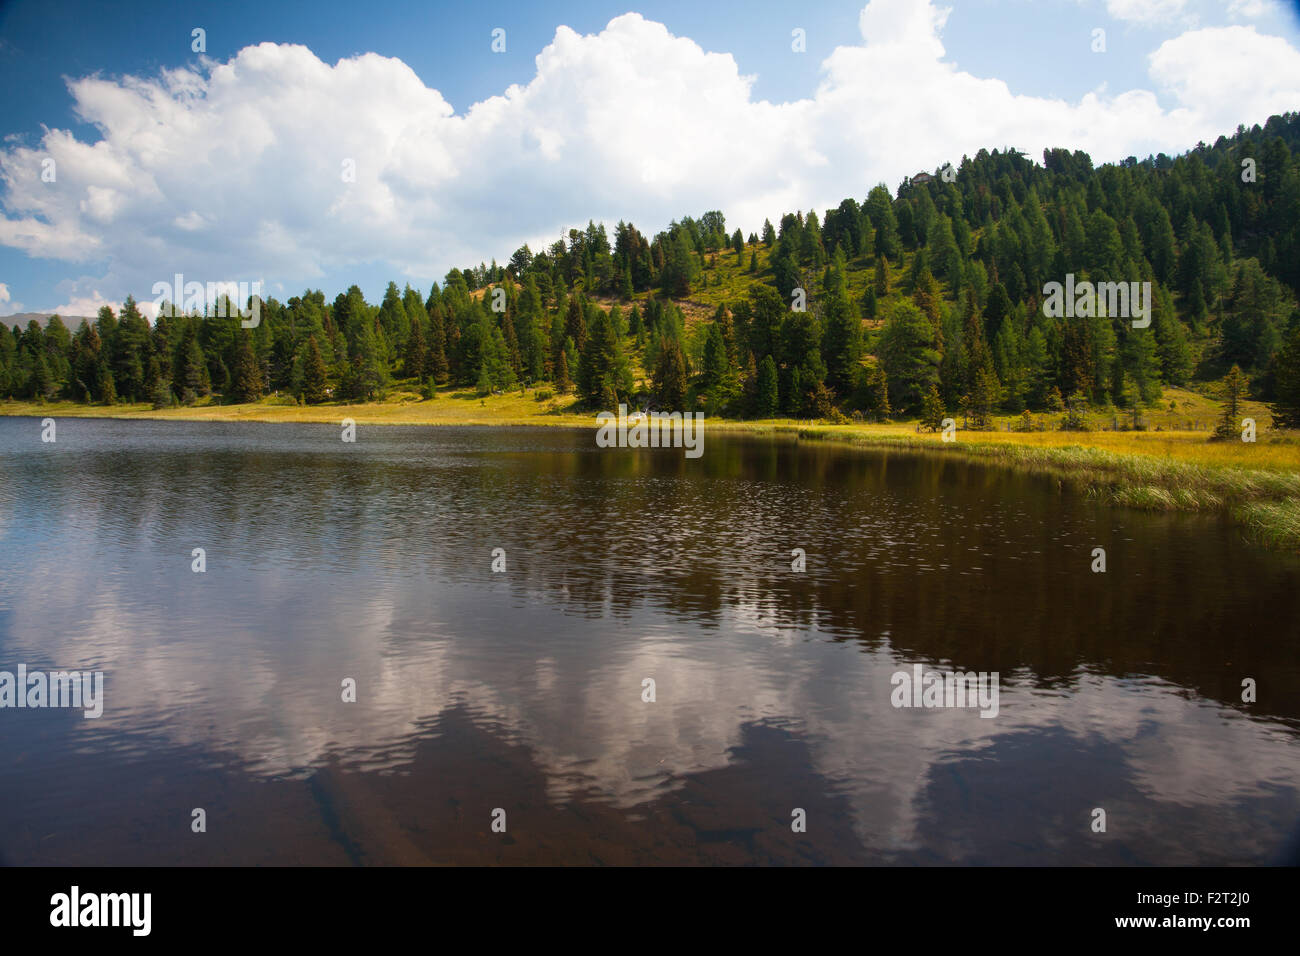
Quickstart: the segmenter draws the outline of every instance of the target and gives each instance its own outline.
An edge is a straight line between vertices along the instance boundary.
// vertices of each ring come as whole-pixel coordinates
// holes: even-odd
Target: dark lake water
[[[1300,825],[1300,562],[1250,545],[1220,519],[1110,509],[1044,480],[963,463],[953,456],[891,453],[706,432],[704,451],[597,449],[592,430],[361,427],[353,445],[333,426],[59,420],[56,443],[43,443],[38,419],[0,418],[0,669],[103,671],[103,716],[90,720],[74,709],[0,708],[0,857],[9,864],[808,863],[935,864],[1233,864],[1271,861]],[[1000,674],[997,716],[969,708],[894,708],[892,675],[916,666]],[[1092,573],[1094,547],[1106,548],[1107,572]],[[1244,678],[1257,681],[1257,702],[1242,703]],[[206,571],[192,571],[193,549],[204,548]],[[194,809],[205,810],[206,832],[192,832]],[[356,703],[343,702],[343,680],[355,680]],[[493,549],[504,548],[506,571],[493,572]],[[794,548],[807,553],[803,573],[791,569]]]

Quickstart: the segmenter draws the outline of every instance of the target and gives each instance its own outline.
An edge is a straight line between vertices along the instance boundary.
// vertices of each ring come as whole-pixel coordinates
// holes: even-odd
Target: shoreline
[[[1076,432],[959,431],[956,442],[943,443],[937,434],[917,432],[915,422],[822,424],[785,420],[751,421],[716,419],[705,424],[706,430],[834,443],[875,450],[960,456],[973,462],[1054,477],[1061,483],[1108,504],[1151,511],[1225,514],[1258,543],[1279,550],[1300,551],[1300,443],[1280,436],[1243,448],[1231,442],[1211,443],[1204,431]],[[492,396],[493,406],[442,394],[435,400],[305,406],[264,401],[247,405],[211,405],[159,410],[147,405],[103,407],[66,402],[48,403],[0,402],[0,415],[11,417],[63,417],[194,422],[234,422],[335,424],[348,417],[360,425],[416,425],[420,426],[596,428],[595,414],[579,413],[511,396]]]

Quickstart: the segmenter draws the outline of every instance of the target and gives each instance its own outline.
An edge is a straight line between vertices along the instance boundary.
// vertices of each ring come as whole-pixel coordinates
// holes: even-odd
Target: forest
[[[1039,164],[1015,149],[985,151],[888,188],[884,183],[831,209],[788,212],[746,236],[718,211],[683,217],[649,239],[630,222],[573,229],[544,250],[517,249],[506,262],[452,270],[427,292],[390,282],[380,303],[370,304],[356,285],[329,301],[321,290],[260,302],[260,324],[243,330],[234,307],[186,312],[165,306],[151,324],[132,297],[71,330],[57,317],[11,329],[0,321],[0,398],[114,404],[247,403],[273,393],[305,403],[381,401],[395,386],[416,387],[430,400],[446,385],[486,394],[539,386],[595,410],[631,405],[745,418],[881,419],[918,416],[933,427],[944,414],[961,414],[969,427],[987,427],[992,415],[1034,411],[1072,414],[1085,407],[1139,411],[1159,401],[1165,386],[1234,391],[1272,404],[1275,427],[1300,427],[1300,180],[1300,114],[1290,113],[1174,157],[1162,155],[1096,166],[1085,152],[1048,149]],[[1069,275],[1081,280],[1152,283],[1150,325],[1139,329],[1122,316],[1049,317],[1043,287]]]

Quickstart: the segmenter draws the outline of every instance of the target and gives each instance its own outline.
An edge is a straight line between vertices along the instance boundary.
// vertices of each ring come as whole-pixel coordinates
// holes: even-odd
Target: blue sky
[[[0,172],[0,312],[87,309],[131,292],[147,301],[153,282],[172,278],[259,280],[280,298],[317,286],[332,295],[355,280],[373,300],[390,278],[424,288],[450,268],[507,256],[520,242],[543,243],[589,218],[630,219],[651,233],[681,215],[719,207],[746,232],[792,208],[824,207],[987,145],[1086,147],[1099,160],[1181,149],[1300,104],[1300,24],[1291,4],[1251,0],[865,0],[801,6],[777,2],[533,3],[132,3],[125,11],[90,3],[13,0],[0,6]],[[351,159],[357,181],[341,184],[331,171]],[[57,160],[57,181],[40,182],[41,160]],[[191,50],[192,28],[206,30],[205,56]],[[491,52],[491,30],[506,30],[506,52]],[[806,53],[791,50],[793,28],[805,30]],[[1105,52],[1092,50],[1096,28],[1105,30]]]

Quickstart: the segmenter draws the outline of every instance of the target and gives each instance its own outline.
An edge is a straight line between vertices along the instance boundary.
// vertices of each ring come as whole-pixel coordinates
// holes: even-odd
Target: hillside
[[[151,327],[131,300],[76,329],[5,328],[0,336],[0,397],[91,402],[247,402],[269,393],[288,393],[303,402],[379,400],[399,382],[427,395],[441,385],[469,388],[484,396],[539,382],[594,409],[625,402],[702,410],[727,417],[877,420],[921,414],[932,425],[947,414],[976,429],[1027,411],[1051,427],[1089,415],[1139,429],[1151,423],[1168,387],[1219,399],[1231,368],[1234,398],[1268,403],[1282,426],[1300,421],[1300,165],[1295,161],[1300,118],[1289,113],[1173,158],[1163,155],[1098,166],[1084,153],[1047,149],[1039,163],[1015,151],[985,151],[890,189],[882,184],[829,210],[788,211],[748,236],[729,228],[720,210],[678,220],[649,239],[630,223],[574,229],[545,250],[517,249],[506,264],[453,270],[427,294],[391,283],[379,305],[369,304],[355,285],[329,302],[321,291],[262,303],[260,327],[244,332],[233,316],[164,314]],[[1125,298],[1096,296],[1053,309],[1053,284],[1079,290],[1119,282]]]

